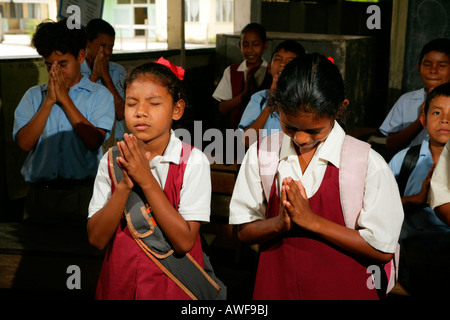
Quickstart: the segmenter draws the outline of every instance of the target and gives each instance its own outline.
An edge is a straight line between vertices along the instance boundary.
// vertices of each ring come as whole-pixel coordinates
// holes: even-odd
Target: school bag
[[[341,151],[341,158],[339,172],[339,188],[341,205],[346,227],[356,229],[357,225],[356,223],[362,209],[367,169],[370,144],[359,140],[346,134]],[[284,132],[279,132],[259,139],[257,147],[259,168],[265,197],[269,199],[271,187],[278,168],[280,150],[284,136]],[[387,276],[386,282],[381,281],[386,287],[381,289],[385,295],[394,287],[398,277],[398,271],[400,248],[398,243],[396,249],[393,259],[384,265],[385,275],[382,271],[380,276]]]
[[[167,240],[164,234],[157,224],[146,202],[145,197],[142,191],[139,187],[134,187],[130,193],[124,211],[124,215],[126,219],[129,230],[138,245],[153,262],[193,300],[225,300],[227,291],[225,286],[215,275],[208,257],[203,251],[204,268],[202,268],[194,258],[188,253],[182,256],[176,255],[171,245]],[[171,162],[167,179],[168,181],[170,175],[174,174],[174,182],[180,191],[183,181],[184,170],[193,147],[182,142],[181,159],[179,166]],[[117,147],[109,148],[109,172],[112,183],[112,190],[116,187],[120,181],[123,174],[115,160],[120,154]],[[177,203],[179,203],[179,193],[172,195]],[[200,237],[196,239],[199,241]]]

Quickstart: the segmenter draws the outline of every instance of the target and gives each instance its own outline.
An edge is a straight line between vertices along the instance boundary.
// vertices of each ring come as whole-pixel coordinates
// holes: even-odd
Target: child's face
[[[47,71],[49,71],[53,63],[57,62],[60,67],[63,74],[65,80],[66,88],[68,89],[77,83],[81,80],[81,70],[80,66],[83,62],[85,58],[85,51],[81,49],[76,59],[71,53],[62,54],[60,51],[55,51],[48,57],[44,59],[46,65]]]
[[[259,64],[262,60],[262,56],[265,49],[267,48],[268,42],[263,42],[263,41],[257,32],[251,31],[247,31],[241,36],[241,40],[239,44],[242,53],[247,63],[247,67],[251,67],[251,66]]]
[[[144,74],[139,76],[131,83],[127,87],[126,91],[125,114],[126,125],[130,131],[136,138],[145,142],[153,141],[165,134],[169,134],[173,120],[179,120],[184,112],[184,101],[180,100],[174,103],[166,87],[162,86],[158,80],[151,75]]]
[[[86,50],[86,54],[88,55],[90,59],[94,60],[100,48],[102,48],[103,51],[105,56],[109,59],[110,58],[112,54],[115,41],[115,39],[113,36],[103,33],[99,33],[96,39],[87,42]]]
[[[305,153],[314,149],[323,141],[327,138],[333,127],[334,122],[334,118],[317,116],[317,114],[308,112],[301,111],[294,115],[287,115],[281,110],[279,110],[280,121],[282,130],[285,134],[289,136],[297,146],[301,154]]]
[[[432,91],[436,87],[442,84],[446,83],[450,81],[450,59],[445,53],[437,51],[430,51],[425,55],[418,67],[421,77],[427,91],[428,92]]]
[[[420,120],[421,118],[422,125],[426,128],[430,138],[430,143],[435,143],[445,145],[450,138],[450,97],[444,96],[437,96],[430,101],[430,106],[426,116],[422,114]]]
[[[278,77],[281,73],[287,63],[296,58],[298,56],[294,53],[281,48],[281,50],[275,53],[272,59],[270,69],[271,74],[274,78],[276,76]]]

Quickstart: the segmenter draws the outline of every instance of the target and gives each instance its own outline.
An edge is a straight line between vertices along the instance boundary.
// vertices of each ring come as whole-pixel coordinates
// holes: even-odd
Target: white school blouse
[[[231,76],[230,65],[225,70],[222,77],[213,94],[213,98],[220,102],[225,100],[229,100],[233,98],[231,82]],[[262,63],[258,70],[255,72],[254,77],[256,81],[257,87],[259,88],[264,80],[267,72],[268,63],[264,58]],[[244,80],[246,79],[247,75],[248,68],[247,67],[246,60],[242,61],[236,70],[239,72],[244,72]]]
[[[365,193],[363,201],[363,208],[357,222],[359,234],[373,247],[383,252],[391,253],[395,252],[403,220],[403,209],[396,181],[389,167],[385,161],[378,153],[371,149],[369,153],[368,170],[365,183]],[[283,178],[291,177],[302,182],[309,199],[319,189],[329,161],[339,169],[340,163],[340,154],[345,135],[343,130],[336,121],[327,139],[319,145],[310,163],[303,174],[291,139],[287,136],[283,139],[280,154],[280,161],[278,171],[277,183],[278,195],[280,192]],[[229,224],[241,224],[264,219],[266,210],[267,202],[265,198],[259,173],[256,142],[249,149],[243,160],[237,179],[230,204],[230,211]]]
[[[430,183],[430,187],[428,195],[428,202],[431,208],[433,209],[437,207],[450,202],[450,139],[446,144],[440,156],[433,173]]]
[[[205,154],[198,149],[193,148],[185,169],[182,188],[180,192],[180,202],[178,210],[186,221],[194,221],[209,222],[210,216],[211,188],[210,165],[209,161]],[[157,156],[150,161],[150,168],[153,175],[163,190],[164,188],[169,168],[171,162],[178,164],[180,163],[180,154],[182,146],[182,142],[175,135],[172,130],[170,140],[162,156]],[[108,172],[108,153],[105,153],[100,162],[97,175],[95,181],[93,195],[89,207],[88,218],[92,217],[95,213],[105,206],[111,196],[111,182]]]

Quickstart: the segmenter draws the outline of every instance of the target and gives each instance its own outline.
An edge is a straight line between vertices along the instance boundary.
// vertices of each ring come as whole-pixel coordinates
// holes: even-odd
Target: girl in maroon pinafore
[[[112,152],[106,154],[100,163],[89,211],[88,233],[90,243],[100,249],[108,246],[98,282],[96,295],[96,299],[143,299],[150,300],[194,299],[189,293],[181,288],[180,282],[163,271],[170,268],[159,268],[154,258],[141,248],[142,243],[133,237],[136,233],[135,225],[130,223],[128,212],[124,215],[124,209],[130,205],[129,198],[138,190],[142,191],[142,200],[152,214],[151,220],[162,232],[174,255],[182,257],[189,256],[203,269],[204,259],[199,233],[201,222],[209,222],[211,191],[209,161],[201,151],[181,142],[171,129],[172,121],[180,119],[183,114],[185,106],[182,93],[181,80],[185,71],[169,64],[167,60],[162,60],[167,66],[152,62],[136,67],[125,82],[126,91],[125,114],[126,125],[132,134],[124,134],[124,140],[118,143],[119,156],[112,156]],[[116,173],[120,173],[120,179],[116,179]],[[141,210],[145,210],[146,206],[140,206]]]
[[[279,149],[268,149],[272,152],[279,152],[278,163],[271,189],[265,190],[264,175],[271,176],[265,171],[261,154],[262,143],[256,143],[250,147],[241,166],[230,205],[230,223],[239,225],[239,237],[243,242],[260,244],[260,253],[253,295],[255,299],[379,299],[379,293],[371,281],[370,266],[379,266],[382,273],[383,265],[391,261],[396,250],[403,217],[402,207],[395,179],[383,158],[369,149],[363,205],[354,229],[346,226],[341,205],[339,172],[341,148],[346,134],[336,121],[349,103],[344,94],[344,84],[337,67],[329,59],[317,54],[306,54],[289,62],[281,74],[270,105],[279,113],[282,130]]]

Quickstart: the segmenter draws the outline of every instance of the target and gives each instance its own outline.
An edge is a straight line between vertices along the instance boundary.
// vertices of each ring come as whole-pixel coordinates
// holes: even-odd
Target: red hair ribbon
[[[330,55],[327,59],[330,60],[334,65],[334,60]]]
[[[157,63],[166,66],[170,69],[171,69],[173,73],[177,76],[179,80],[183,80],[185,72],[186,71],[182,68],[173,64],[169,61],[165,59],[162,57],[161,57],[154,63]]]

